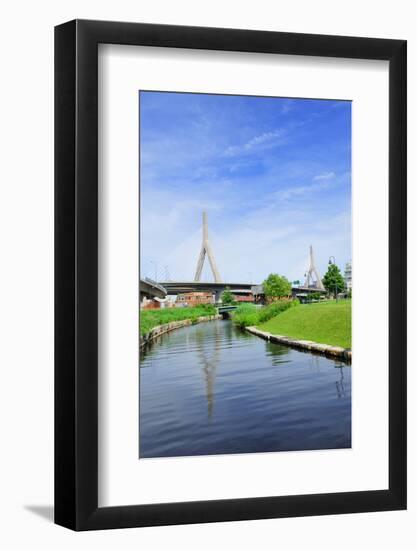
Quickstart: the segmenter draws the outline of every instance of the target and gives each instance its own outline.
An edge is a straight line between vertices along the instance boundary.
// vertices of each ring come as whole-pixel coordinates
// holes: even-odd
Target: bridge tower
[[[207,213],[203,212],[202,216],[203,220],[203,237],[202,246],[197,265],[194,281],[199,282],[201,278],[201,275],[204,263],[205,257],[207,255],[214,278],[215,283],[220,283],[221,279],[215,262],[214,257],[209,241],[208,236],[208,232]]]
[[[313,286],[319,290],[325,290],[320,276],[318,271],[315,265],[315,262],[312,245],[310,245],[310,261],[309,268],[306,274],[305,287],[308,288],[311,286]]]

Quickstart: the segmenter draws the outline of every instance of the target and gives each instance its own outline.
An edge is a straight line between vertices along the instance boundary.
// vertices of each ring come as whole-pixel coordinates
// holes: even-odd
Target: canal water
[[[351,367],[341,362],[269,342],[235,328],[231,321],[221,320],[202,323],[173,331],[156,340],[140,357],[140,429],[139,458],[322,449],[345,448],[351,447]]]

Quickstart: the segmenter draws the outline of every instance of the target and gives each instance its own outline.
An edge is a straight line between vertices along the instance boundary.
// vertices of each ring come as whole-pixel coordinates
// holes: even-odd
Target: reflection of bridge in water
[[[208,419],[212,417],[214,402],[214,397],[215,393],[214,388],[217,368],[220,362],[221,348],[221,342],[220,333],[218,325],[215,325],[214,337],[212,340],[214,343],[213,349],[210,354],[204,344],[205,338],[205,331],[197,329],[196,332],[196,341],[200,343],[198,354],[201,361],[206,390],[207,408]]]

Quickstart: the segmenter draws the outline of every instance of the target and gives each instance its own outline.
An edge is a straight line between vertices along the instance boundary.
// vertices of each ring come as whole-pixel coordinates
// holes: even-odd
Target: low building
[[[183,306],[194,307],[203,304],[213,304],[213,297],[212,293],[208,292],[190,292],[188,293],[178,294],[176,302],[176,307],[185,307]]]
[[[253,303],[254,301],[254,297],[251,290],[250,289],[246,290],[242,289],[242,290],[238,289],[237,290],[233,290],[232,293],[234,300],[239,303]]]
[[[167,295],[165,302],[165,307],[168,308],[173,308],[176,306],[177,296],[175,295]]]
[[[351,262],[347,262],[345,268],[344,276],[345,284],[347,291],[351,291],[352,289],[352,266]]]
[[[235,295],[234,293],[234,300],[238,303],[252,303],[254,302],[254,298],[253,295],[249,294],[245,295]]]
[[[256,303],[260,304],[264,304],[265,302],[265,295],[263,289],[263,285],[261,284],[259,285],[253,285],[251,288],[251,293],[253,297],[253,301]]]
[[[151,299],[144,297],[141,301],[140,305],[141,309],[145,310],[156,309],[160,309],[161,307],[161,302],[157,299]]]

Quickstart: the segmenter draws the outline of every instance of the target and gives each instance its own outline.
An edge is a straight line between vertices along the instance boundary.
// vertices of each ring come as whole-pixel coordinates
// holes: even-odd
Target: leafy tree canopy
[[[287,296],[291,294],[291,284],[285,276],[281,276],[277,274],[271,273],[263,283],[263,289],[266,296],[271,298]]]
[[[309,301],[316,300],[320,300],[322,294],[319,292],[313,292],[308,294],[307,299]]]
[[[345,286],[345,282],[341,272],[336,264],[329,264],[328,269],[326,273],[323,278],[323,284],[327,291],[335,295],[336,297],[336,293],[343,291]]]
[[[223,304],[228,305],[234,304],[235,300],[233,295],[229,288],[227,287],[226,287],[221,296],[221,300]]]

